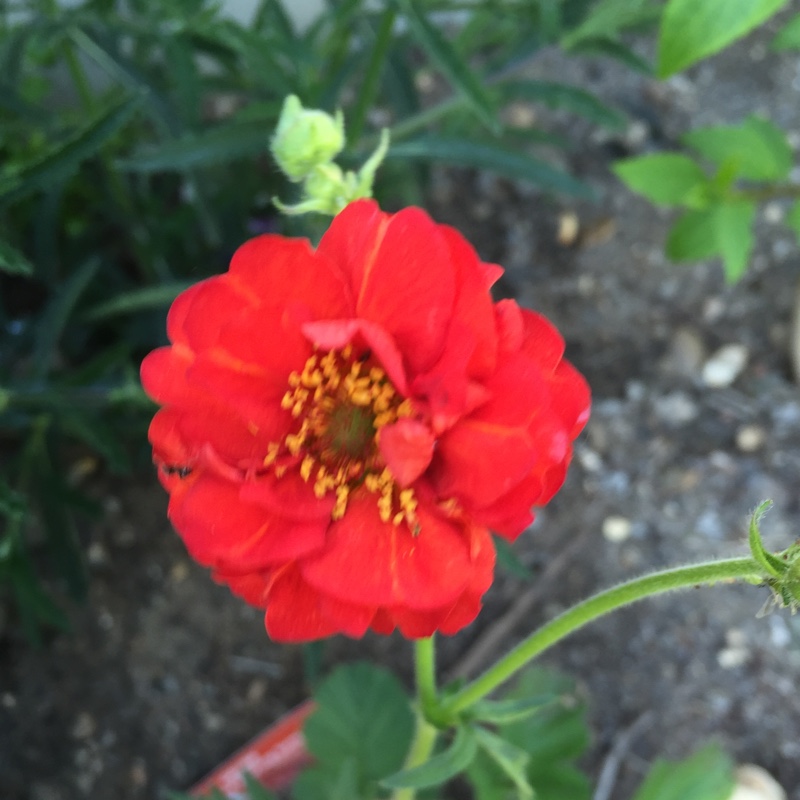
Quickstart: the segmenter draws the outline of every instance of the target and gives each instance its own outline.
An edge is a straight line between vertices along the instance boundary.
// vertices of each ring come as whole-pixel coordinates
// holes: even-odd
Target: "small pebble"
[[[668,423],[680,425],[693,421],[698,415],[699,411],[696,403],[684,392],[676,391],[663,396],[655,398],[653,402],[654,408],[659,418]]]
[[[782,206],[776,202],[771,202],[766,205],[763,210],[763,216],[765,221],[771,224],[779,224],[783,219],[784,215]]]
[[[563,246],[572,246],[577,240],[580,227],[578,216],[573,212],[566,212],[560,215],[557,237],[558,243]]]
[[[189,567],[186,561],[179,561],[174,564],[170,570],[170,579],[175,583],[182,583],[189,575]]]
[[[747,348],[740,344],[729,344],[720,348],[706,361],[702,371],[702,381],[711,388],[723,388],[731,386],[745,368],[749,355]]]
[[[726,669],[731,669],[744,665],[749,659],[751,654],[748,646],[746,634],[740,629],[736,628],[732,628],[726,632],[725,637],[727,646],[720,651],[717,655],[717,661],[721,668]]]
[[[141,759],[136,759],[130,769],[129,775],[132,786],[136,788],[142,788],[148,783],[148,772],[145,762]]]
[[[94,733],[96,729],[96,723],[93,717],[86,712],[82,712],[78,716],[72,728],[71,735],[77,739],[86,739],[91,737]]]
[[[781,616],[775,615],[768,616],[768,623],[770,630],[770,638],[771,642],[774,646],[783,648],[790,644],[792,639],[792,635],[785,619]]]
[[[770,774],[760,767],[752,764],[745,764],[736,768],[735,773],[736,784],[733,792],[728,800],[786,800],[786,793]]]
[[[741,452],[750,453],[759,450],[763,445],[766,439],[766,432],[762,427],[755,425],[746,425],[739,428],[736,434],[736,446]]]
[[[602,534],[606,540],[614,543],[618,543],[626,540],[630,537],[632,529],[632,524],[630,520],[624,517],[616,515],[613,515],[606,518],[602,525]]]
[[[108,560],[107,552],[102,544],[98,542],[93,542],[89,547],[87,553],[89,563],[95,566],[100,566],[105,564]]]

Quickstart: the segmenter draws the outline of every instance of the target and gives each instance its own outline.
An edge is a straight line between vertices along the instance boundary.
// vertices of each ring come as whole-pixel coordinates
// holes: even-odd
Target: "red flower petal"
[[[348,602],[378,606],[406,605],[418,609],[434,608],[453,601],[462,590],[469,577],[469,554],[463,533],[457,527],[420,506],[418,510],[421,532],[415,537],[405,524],[395,525],[379,520],[375,495],[362,491],[350,499],[345,516],[331,525],[326,545],[322,553],[303,560],[301,570],[306,580],[320,591]]]
[[[435,442],[433,434],[427,426],[418,421],[410,419],[400,419],[396,423],[383,427],[380,432],[379,446],[382,457],[398,484],[404,488],[410,485],[425,472],[431,461]]]
[[[574,368],[563,360],[564,341],[549,321],[506,300],[493,306],[489,290],[502,269],[483,262],[457,230],[436,224],[419,208],[384,215],[372,200],[352,203],[333,222],[315,252],[307,242],[269,235],[247,242],[235,253],[228,274],[203,281],[180,295],[170,310],[167,327],[172,346],[155,351],[141,364],[144,389],[162,405],[149,431],[160,480],[170,494],[169,514],[191,553],[234,592],[266,610],[266,628],[276,640],[303,641],[339,633],[360,637],[369,628],[384,634],[397,628],[408,637],[455,632],[473,620],[493,577],[494,547],[485,525],[512,539],[532,520],[531,507],[547,502],[563,482],[573,440],[586,422],[589,404],[588,386]],[[326,428],[340,418],[338,404],[355,401],[354,383],[339,391],[334,371],[342,358],[308,362],[314,350],[340,350],[350,343],[360,358],[381,364],[398,395],[409,399],[414,413],[378,425],[377,450],[373,450],[369,417],[378,410],[365,405],[366,437],[347,446],[366,449],[361,455],[348,451]],[[394,480],[391,495],[370,493],[363,469],[376,475],[385,467]],[[383,522],[389,498],[398,514],[401,489],[405,511],[416,516],[415,524]],[[308,457],[329,469],[307,484]]]
[[[277,514],[285,519],[314,520],[322,519],[328,521],[334,505],[335,496],[330,494],[318,499],[314,494],[311,486],[300,477],[299,473],[290,471],[279,479],[273,474],[268,474],[243,484],[240,491],[240,497],[244,502],[255,504],[271,514]]]
[[[277,235],[267,234],[250,240],[238,248],[232,259],[228,276],[232,285],[258,299],[259,304],[265,307],[282,309],[297,302],[308,308],[312,318],[331,318],[353,316],[355,308],[350,288],[335,264],[320,249],[313,251],[306,240],[288,239]]]
[[[261,569],[309,554],[321,548],[324,543],[329,519],[291,521],[267,513],[259,506],[243,502],[240,497],[241,485],[205,474],[201,479],[197,479],[182,497],[172,497],[169,509],[170,517],[193,557],[201,563],[230,571]]]
[[[376,213],[377,207],[372,201],[360,201],[350,205],[335,218],[319,246],[319,251],[330,257],[349,278],[356,305],[356,316],[379,324],[393,337],[413,373],[429,368],[441,354],[455,298],[455,277],[447,246],[438,228],[423,211],[411,207],[389,217]],[[352,235],[352,230],[363,230],[358,236],[342,245],[342,239]]]
[[[305,582],[299,571],[291,565],[277,578],[270,590],[265,619],[266,628],[271,638],[277,641],[292,642],[304,642],[339,633],[359,638],[364,635],[374,615],[374,608],[348,604],[320,594]]]

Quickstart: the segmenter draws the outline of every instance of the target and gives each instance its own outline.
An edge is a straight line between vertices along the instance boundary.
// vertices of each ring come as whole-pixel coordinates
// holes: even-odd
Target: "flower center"
[[[335,492],[336,499],[331,515],[333,519],[343,518],[351,491],[361,486],[376,495],[379,514],[383,521],[398,525],[405,520],[414,532],[418,531],[417,502],[412,489],[401,490],[383,461],[378,446],[381,428],[413,413],[412,402],[399,396],[383,369],[371,362],[369,355],[355,357],[351,345],[339,350],[313,354],[306,362],[302,371],[291,373],[288,379],[289,388],[281,400],[281,407],[290,412],[299,424],[299,428],[285,436],[282,442],[270,444],[264,465],[273,467],[278,478],[295,466],[304,481],[313,484],[313,490],[318,499]]]

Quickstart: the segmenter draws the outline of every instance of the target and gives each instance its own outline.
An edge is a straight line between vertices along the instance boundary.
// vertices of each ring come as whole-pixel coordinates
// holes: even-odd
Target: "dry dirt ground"
[[[763,528],[774,550],[789,545],[800,533],[800,392],[792,377],[788,353],[791,310],[800,257],[789,231],[779,223],[784,207],[773,202],[759,215],[757,251],[745,280],[727,287],[718,262],[676,267],[665,262],[661,248],[670,217],[627,193],[607,170],[611,158],[672,147],[688,126],[736,121],[756,110],[789,130],[795,149],[800,145],[799,59],[769,54],[763,32],[669,83],[659,84],[606,63],[564,63],[554,54],[537,59],[533,72],[582,84],[629,113],[633,125],[623,136],[599,136],[567,116],[562,120],[579,143],[565,161],[599,191],[597,204],[547,200],[533,191],[488,177],[437,172],[430,209],[438,219],[458,225],[484,256],[508,268],[501,290],[549,316],[566,335],[569,356],[588,377],[594,392],[593,414],[564,490],[516,545],[520,558],[538,574],[538,598],[506,635],[503,646],[590,591],[659,566],[744,553],[748,512],[767,496],[776,503]],[[92,578],[89,603],[72,611],[74,630],[32,650],[9,622],[0,634],[0,796],[4,800],[157,799],[167,787],[184,788],[304,696],[301,650],[268,642],[259,612],[243,606],[190,561],[165,520],[165,499],[152,474],[133,481],[113,484],[100,478],[94,490],[107,509],[105,521],[84,531]],[[681,757],[712,737],[723,743],[739,762],[756,762],[775,774],[792,800],[800,800],[800,618],[781,613],[756,617],[767,597],[758,587],[721,586],[646,602],[592,626],[554,649],[543,660],[575,674],[590,696],[594,739],[586,767],[596,776],[623,733],[637,723],[636,735],[617,751],[619,772],[612,798],[626,800],[655,756]],[[442,645],[443,666],[451,666],[518,601],[525,586],[503,575],[487,597],[486,609],[473,627]],[[407,681],[409,648],[402,640],[369,638],[361,642],[334,640],[326,651],[327,662],[369,656],[391,664]],[[560,216],[577,213],[583,234],[578,244],[566,248],[556,241]]]

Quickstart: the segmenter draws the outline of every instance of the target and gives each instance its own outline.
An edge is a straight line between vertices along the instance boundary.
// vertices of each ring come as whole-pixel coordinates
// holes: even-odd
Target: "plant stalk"
[[[441,711],[452,718],[489,694],[537,656],[575,631],[614,610],[651,596],[686,587],[742,580],[761,582],[765,577],[763,568],[751,557],[742,557],[668,569],[634,579],[598,593],[561,614],[535,631],[479,677],[441,703]]]

